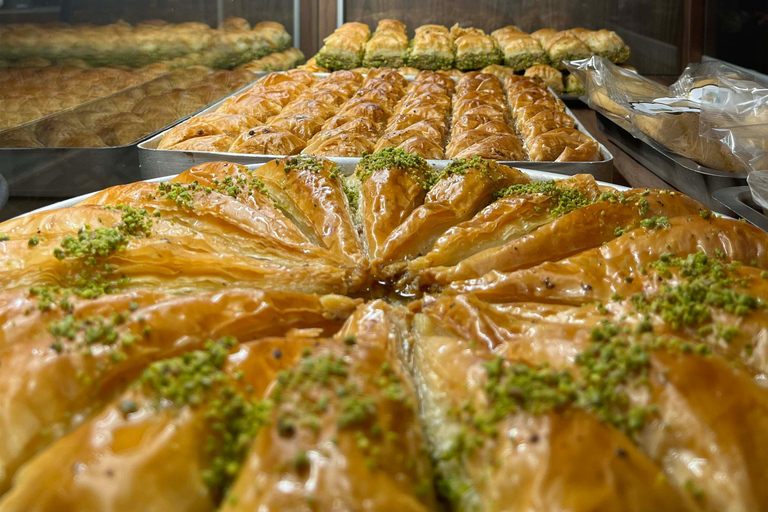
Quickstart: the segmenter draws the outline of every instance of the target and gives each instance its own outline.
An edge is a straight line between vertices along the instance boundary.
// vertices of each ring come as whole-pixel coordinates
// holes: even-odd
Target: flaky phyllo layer
[[[768,509],[768,455],[767,337],[768,235],[743,223],[714,217],[704,206],[678,193],[638,188],[620,192],[583,175],[536,183],[523,172],[478,158],[460,159],[437,172],[421,157],[390,147],[364,157],[352,175],[344,176],[333,162],[312,156],[293,157],[251,169],[231,163],[204,163],[167,182],[124,185],[99,192],[76,206],[33,214],[0,224],[0,397],[0,511],[264,510],[757,511]]]

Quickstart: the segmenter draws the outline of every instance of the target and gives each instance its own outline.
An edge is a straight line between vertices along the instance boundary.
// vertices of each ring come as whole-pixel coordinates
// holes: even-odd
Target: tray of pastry
[[[201,114],[141,143],[139,149],[143,178],[179,172],[199,162],[221,160],[248,163],[301,153],[327,157],[355,159],[387,147],[397,147],[432,161],[479,156],[515,166],[550,170],[567,169],[571,172],[589,173],[609,182],[613,176],[612,154],[586,131],[562,101],[538,77],[508,76],[503,82],[495,76],[478,72],[465,73],[458,81],[440,72],[422,71],[411,82],[393,69],[380,69],[366,76],[350,71],[338,71],[326,76],[318,76],[302,70],[271,74],[249,89],[208,108]]]
[[[668,184],[705,204],[714,211],[727,213],[722,204],[713,198],[714,192],[720,189],[746,185],[747,174],[716,170],[701,165],[690,159],[668,150],[646,135],[639,133],[635,135],[623,127],[615,120],[608,117],[600,112],[596,112],[597,123],[600,130],[604,132],[612,142]]]
[[[264,74],[245,70],[231,71],[196,67],[171,71],[144,83],[43,118],[0,132],[0,170],[8,183],[11,196],[22,197],[70,197],[111,186],[140,180],[136,143],[164,130],[222,97],[243,88]]]
[[[426,183],[422,161],[369,168],[352,204],[331,162],[274,162],[252,169],[225,163],[204,164],[162,183],[135,183],[102,191],[69,208],[35,213],[0,224],[0,269],[2,418],[0,490],[4,510],[136,510],[221,510],[225,512],[298,509],[400,511],[524,510],[534,502],[538,511],[762,511],[768,509],[764,483],[768,464],[761,447],[768,446],[768,363],[763,356],[768,295],[768,234],[748,224],[716,217],[685,194],[641,188],[620,192],[583,175],[539,184],[528,173],[481,161]],[[401,277],[430,282],[433,287],[417,296],[398,295]]]

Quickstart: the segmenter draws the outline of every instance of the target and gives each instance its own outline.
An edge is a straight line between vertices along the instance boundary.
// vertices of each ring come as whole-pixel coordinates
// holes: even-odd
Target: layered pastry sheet
[[[679,193],[647,189],[616,190],[583,175],[537,183],[523,172],[482,158],[460,159],[438,174],[421,157],[390,146],[361,160],[353,176],[343,177],[332,161],[303,154],[250,169],[224,162],[202,164],[165,183],[143,182],[106,189],[71,207],[37,213],[0,224],[0,390],[0,511],[136,510],[234,511],[342,508],[346,510],[681,511],[763,511],[768,505],[764,447],[768,442],[767,358],[768,234],[744,223],[716,217],[702,205]],[[456,87],[455,101],[507,101],[495,82],[477,79]],[[450,95],[452,82],[426,81],[420,93]]]

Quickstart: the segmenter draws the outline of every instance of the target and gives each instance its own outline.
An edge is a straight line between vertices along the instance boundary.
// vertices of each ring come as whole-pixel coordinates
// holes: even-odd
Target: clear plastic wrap
[[[726,63],[717,61],[689,65],[675,83],[667,87],[642,77],[636,73],[623,69],[599,56],[569,63],[568,68],[586,84],[588,105],[609,117],[634,134],[642,133],[668,149],[693,160],[701,165],[722,171],[749,173],[748,181],[756,201],[763,207],[768,207],[768,84],[761,77]]]

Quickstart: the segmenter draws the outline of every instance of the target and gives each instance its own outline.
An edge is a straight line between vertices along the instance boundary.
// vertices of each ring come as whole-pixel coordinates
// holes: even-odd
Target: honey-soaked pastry
[[[521,161],[526,160],[526,155],[516,136],[512,134],[500,134],[496,135],[490,135],[470,146],[456,153],[454,158],[463,159],[478,157],[488,159],[506,161]]]
[[[241,133],[232,143],[229,151],[235,153],[243,153],[273,155],[291,155],[298,154],[306,145],[305,141],[286,129],[282,129],[273,125],[268,126],[254,127]]]
[[[288,110],[290,110],[292,105],[301,101],[310,100],[318,101],[320,103],[328,105],[332,105],[336,107],[340,106],[349,99],[349,96],[341,92],[327,89],[319,89],[314,87],[305,91],[285,109],[280,113],[284,113]]]
[[[274,161],[257,168],[256,173],[264,182],[268,191],[281,205],[286,212],[302,229],[349,266],[354,267],[357,272],[363,272],[362,266],[366,263],[362,245],[356,233],[349,210],[347,197],[343,189],[338,168],[333,162],[313,156],[302,155],[279,161]]]
[[[670,195],[657,191],[635,189],[618,195],[602,191],[589,176],[578,175],[568,179],[514,187],[502,191],[502,197],[473,219],[449,232],[435,244],[435,249],[420,262],[414,261],[414,269],[433,267],[422,272],[421,279],[426,282],[446,284],[451,281],[476,278],[496,269],[501,272],[530,267],[548,260],[555,261],[613,240],[618,230],[631,229],[655,222],[651,219],[666,219],[707,211],[701,204],[680,194]],[[578,225],[589,226],[580,231],[570,228]]]
[[[389,130],[381,137],[377,143],[377,147],[376,151],[384,147],[396,146],[408,139],[417,135],[439,143],[443,138],[443,130],[441,125],[437,122],[425,120],[410,125],[406,128],[398,130]]]
[[[466,160],[455,160],[441,174],[425,198],[424,204],[415,209],[411,214],[388,238],[376,263],[380,268],[394,263],[412,259],[429,252],[437,238],[454,225],[470,218],[492,201],[494,193],[513,184],[529,183],[529,178],[518,170],[477,158]]]
[[[570,31],[579,39],[588,46],[593,53],[604,57],[618,64],[625,62],[630,57],[630,49],[616,32],[605,29],[595,31],[589,30]]]
[[[371,35],[370,30],[367,25],[355,22],[348,22],[335,30],[331,35],[324,39],[324,45],[315,57],[318,65],[333,70],[343,69],[347,70],[359,67],[362,63],[365,51],[366,43]]]
[[[354,117],[343,115],[338,115],[327,120],[323,125],[323,129],[314,138],[313,142],[324,140],[342,133],[352,133],[367,137],[373,140],[377,139],[381,133],[381,124],[372,119],[361,117]]]
[[[364,84],[367,88],[371,82],[382,81],[386,83],[392,83],[398,85],[404,89],[408,87],[409,83],[407,79],[399,72],[391,67],[381,67],[383,68],[373,69],[367,74]]]
[[[502,54],[494,41],[494,39],[481,30],[476,28],[460,28],[457,22],[451,29],[451,34],[454,38],[454,43],[456,47],[455,62],[455,67],[460,70],[465,71],[478,69],[495,64],[499,64],[502,60]]]
[[[585,143],[594,142],[590,137],[573,128],[559,128],[544,133],[533,138],[526,140],[525,145],[531,160],[538,161],[554,161],[568,148],[575,149]]]
[[[535,362],[527,364],[512,356],[503,359],[476,341],[443,334],[427,316],[420,315],[416,322],[413,362],[420,399],[429,412],[425,427],[437,464],[437,472],[449,482],[447,497],[456,509],[499,509],[503,508],[541,510],[564,509],[581,511],[596,510],[617,511],[654,509],[676,511],[695,510],[680,490],[658,476],[658,469],[618,428],[583,410],[569,410],[576,398],[559,401],[560,395],[553,392],[551,398],[534,399],[538,392],[550,394],[565,379],[570,385],[569,374],[556,378],[556,371],[545,368],[538,370]],[[604,462],[597,471],[585,474],[583,466],[598,467],[590,462],[592,456]],[[467,445],[457,440],[469,430],[477,441]],[[529,376],[536,385],[517,387]],[[595,440],[590,443],[579,442],[573,437]],[[476,411],[475,420],[467,418]],[[523,395],[516,399],[515,390]],[[472,413],[463,412],[465,405]]]
[[[395,146],[391,146],[426,159],[440,160],[444,159],[445,155],[443,148],[443,144],[430,138],[419,135],[414,135],[402,141]],[[377,145],[377,148],[389,147],[384,145]]]
[[[403,342],[402,321],[387,319],[398,314],[380,300],[361,308],[334,340],[322,341],[314,348],[305,351],[301,360],[281,376],[271,396],[274,406],[266,425],[259,431],[243,464],[243,470],[230,490],[237,500],[226,500],[223,509],[232,512],[240,510],[302,508],[309,500],[324,509],[340,506],[351,509],[426,511],[435,508],[433,489],[423,489],[423,482],[431,480],[430,463],[418,418],[413,387],[394,356],[396,347]],[[360,413],[351,413],[349,403],[357,398],[365,404]],[[312,426],[301,420],[302,413],[310,414],[318,420]],[[324,376],[322,368],[329,366],[332,370]],[[323,404],[319,411],[315,404],[319,399]],[[375,381],[370,375],[382,375]],[[338,389],[350,390],[339,394]]]
[[[307,155],[313,155],[329,157],[361,157],[366,153],[373,152],[374,144],[367,135],[356,133],[347,133],[342,130],[330,136],[326,136],[319,138],[316,136],[312,138],[301,153]],[[318,135],[324,134],[321,131]]]
[[[502,80],[503,80],[508,76],[514,75],[515,71],[510,67],[498,64],[495,64],[484,67],[481,71],[482,73],[489,74],[493,75]]]
[[[562,73],[553,67],[548,65],[542,64],[543,65],[538,65],[527,68],[525,72],[525,76],[537,76],[542,79],[545,84],[557,94],[562,94],[564,89],[563,78]]]
[[[96,135],[108,146],[124,146],[138,141],[151,132],[151,128],[142,121],[128,120],[114,120],[107,123],[96,131]]]
[[[602,160],[599,146],[596,141],[588,141],[574,148],[570,147],[566,147],[560,155],[555,161],[558,162],[571,162],[584,161],[582,162],[598,161]]]
[[[353,105],[357,102],[367,101],[368,102],[376,103],[391,110],[398,100],[399,95],[391,94],[380,89],[364,87],[358,90],[343,108],[346,109],[346,105]]]
[[[474,129],[461,132],[454,131],[450,142],[446,148],[446,155],[450,158],[454,158],[455,155],[463,151],[469,147],[495,134],[496,133],[478,129]]]
[[[408,43],[408,39],[405,25],[396,20],[381,20],[371,38],[366,44],[363,65],[369,67],[399,67],[404,66],[407,55]]]
[[[661,260],[662,255],[673,254],[682,258],[701,251],[707,254],[721,253],[725,245],[729,255],[727,261],[748,261],[761,270],[768,266],[767,238],[763,232],[735,221],[693,215],[669,219],[669,227],[657,230],[640,226],[634,235],[630,232],[625,236],[621,236],[603,246],[580,253],[560,261],[544,263],[536,267],[507,273],[493,271],[480,278],[456,282],[450,286],[452,290],[476,294],[484,300],[498,301],[517,300],[534,300],[537,295],[548,294],[548,302],[574,304],[598,300],[618,285],[607,279],[605,284],[593,283],[594,278],[611,275],[633,276],[641,271],[632,269]],[[597,257],[601,262],[598,270],[586,262]],[[637,289],[643,279],[638,277]],[[586,273],[593,277],[586,278]]]
[[[460,339],[483,338],[482,351],[494,350],[497,367],[490,370],[495,375],[504,375],[506,364],[515,365],[516,384],[529,370],[538,369],[537,378],[550,392],[566,383],[572,395],[548,410],[564,413],[571,406],[611,426],[632,439],[637,456],[645,458],[666,475],[666,481],[683,492],[679,494],[689,505],[683,510],[698,510],[703,495],[718,508],[737,502],[739,507],[751,509],[750,503],[763,501],[762,491],[754,489],[752,482],[760,474],[755,467],[763,465],[765,461],[745,462],[744,455],[752,449],[754,438],[762,438],[761,420],[755,421],[752,410],[765,408],[765,390],[727,354],[709,350],[716,344],[700,343],[697,351],[685,350],[686,337],[661,318],[645,319],[634,311],[623,320],[601,313],[594,305],[567,309],[538,304],[489,305],[470,296],[460,296],[450,301],[428,297],[422,309],[427,318],[423,322],[425,332],[449,332]],[[601,395],[607,393],[613,397],[599,407],[578,405],[580,393]],[[682,450],[703,462],[704,472],[681,464],[675,457]],[[606,367],[623,361],[625,355],[632,359],[631,368],[619,376]],[[721,419],[723,398],[733,393],[739,396],[730,401],[733,411],[726,420]],[[741,422],[750,434],[744,437],[727,435]],[[711,375],[712,387],[704,389],[695,383],[703,375]],[[728,449],[712,450],[708,437]],[[536,386],[536,397],[548,393]],[[589,384],[589,380],[605,382],[595,387]],[[730,467],[741,468],[733,473],[724,470]],[[617,379],[605,381],[609,372]],[[716,305],[711,312],[720,313]]]
[[[413,79],[412,85],[427,83],[433,83],[441,85],[446,90],[454,91],[456,86],[456,81],[449,77],[439,72],[427,70],[423,70]]]
[[[185,297],[154,294],[143,300],[141,293],[124,298],[119,294],[98,299],[104,305],[111,303],[122,309],[110,310],[102,316],[83,316],[77,312],[83,301],[73,299],[70,303],[72,313],[32,313],[33,326],[25,334],[25,341],[6,348],[1,358],[4,364],[19,365],[19,372],[0,375],[0,383],[6,399],[0,411],[4,417],[16,420],[5,423],[0,459],[3,468],[2,489],[7,490],[18,467],[46,446],[78,426],[78,422],[94,414],[132,381],[150,362],[200,348],[210,337],[237,336],[245,339],[282,334],[293,328],[316,328],[328,332],[349,314],[355,302],[345,298],[325,300],[317,296],[234,289],[208,293],[200,293]],[[75,478],[70,468],[62,477]],[[26,486],[34,482],[19,480]],[[48,463],[39,469],[52,468]],[[132,343],[122,343],[130,338]]]
[[[558,33],[549,39],[546,44],[543,44],[552,66],[558,69],[564,69],[563,61],[577,60],[591,57],[593,52],[587,45],[567,31],[563,31]]]
[[[456,93],[457,95],[464,92],[473,92],[487,90],[496,93],[502,92],[502,82],[496,77],[489,74],[478,72],[472,72],[464,75],[458,82],[456,89]]]
[[[559,33],[558,31],[552,28],[543,28],[530,33],[529,35],[540,43],[543,48],[546,48],[548,42],[558,35]]]
[[[383,136],[387,137],[390,133],[402,131],[407,132],[411,131],[421,133],[431,138],[443,138],[446,133],[446,128],[445,123],[438,120],[423,119],[413,115],[398,114],[393,116],[388,120],[386,129],[388,133]]]
[[[314,87],[318,89],[326,89],[339,91],[351,96],[356,90],[362,86],[364,79],[360,74],[345,70],[338,70],[333,72],[326,78],[322,79],[314,84]]]
[[[391,115],[391,111],[381,104],[369,101],[365,98],[360,98],[356,100],[351,100],[344,105],[339,111],[338,115],[351,118],[361,118],[368,119],[377,123],[384,123]]]
[[[158,145],[156,149],[168,149],[181,142],[198,137],[206,137],[220,135],[224,134],[216,125],[193,117],[189,120],[173,128],[166,133]],[[230,116],[235,114],[223,114],[221,115]],[[235,136],[240,133],[238,131]],[[231,134],[226,134],[231,137]]]
[[[323,119],[325,119],[333,115],[337,110],[335,105],[324,100],[324,98],[316,99],[304,99],[301,97],[296,101],[291,103],[279,113],[281,115],[302,114],[314,116]]]
[[[506,125],[504,118],[504,114],[493,109],[488,109],[483,108],[479,109],[474,109],[465,114],[461,118],[453,120],[452,131],[455,135],[459,135],[466,131],[473,130],[488,123],[493,123]]]
[[[321,129],[325,121],[323,117],[317,116],[310,114],[285,114],[283,113],[271,119],[268,124],[273,127],[291,132],[292,134],[305,141],[308,141],[316,133]]]
[[[389,77],[386,76],[382,77],[378,77],[372,80],[366,80],[363,89],[369,89],[378,91],[388,95],[395,100],[403,95],[407,86],[400,84],[399,80],[395,80]],[[393,74],[401,79],[403,78],[398,74]]]
[[[197,137],[184,140],[169,147],[166,149],[185,151],[225,152],[229,151],[235,139],[227,135],[220,134],[207,136]]]
[[[404,76],[415,76],[419,74],[421,70],[417,68],[408,66],[397,67],[398,74],[399,73]]]
[[[426,107],[431,107],[433,113],[428,115],[429,116],[424,118],[434,119],[445,118],[449,112],[452,103],[450,96],[443,93],[422,93],[416,94],[412,93],[408,93],[399,101],[393,113],[408,115],[417,112],[424,112]]]
[[[377,152],[363,157],[356,167],[354,175],[347,180],[347,187],[352,190],[358,219],[362,223],[365,245],[369,259],[376,259],[380,254],[384,243],[394,229],[398,227],[414,209],[423,203],[432,179],[432,171],[424,159],[400,149],[388,147]]]
[[[496,36],[497,43],[503,54],[504,60],[504,65],[509,67],[514,71],[521,71],[533,66],[547,63],[548,59],[547,55],[541,44],[537,39],[522,34],[518,36],[506,38],[502,39]]]
[[[449,69],[454,66],[456,49],[453,37],[446,27],[438,25],[424,25],[416,28],[414,37],[411,43],[408,56],[408,66],[424,70],[436,70]]]
[[[217,112],[228,114],[239,114],[248,116],[262,123],[267,121],[271,117],[277,115],[282,109],[281,104],[266,98],[256,93],[254,94],[246,94],[235,97],[228,100],[217,109]]]
[[[524,141],[546,132],[559,128],[574,128],[575,124],[575,120],[565,112],[558,112],[550,110],[542,110],[529,118],[523,121],[524,116],[518,116],[518,130]],[[526,107],[530,109],[536,107]]]

